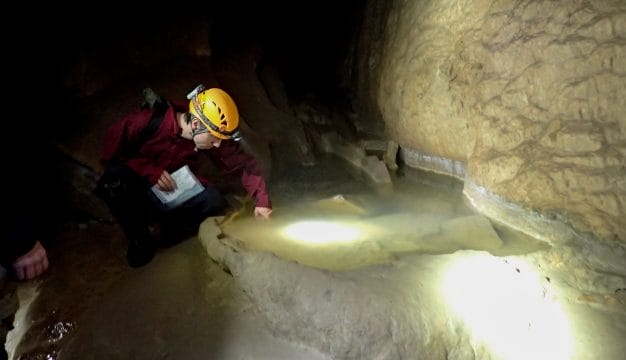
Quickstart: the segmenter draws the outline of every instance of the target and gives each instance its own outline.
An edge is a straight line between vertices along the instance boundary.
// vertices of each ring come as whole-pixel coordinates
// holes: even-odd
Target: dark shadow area
[[[313,93],[322,102],[335,102],[338,98],[345,97],[347,89],[345,69],[351,55],[351,45],[357,34],[365,4],[365,0],[350,0],[339,2],[322,1],[293,3],[272,1],[249,4],[243,8],[239,2],[222,2],[217,7],[214,27],[211,36],[211,48],[217,52],[228,52],[237,47],[248,44],[258,47],[261,52],[257,66],[259,70],[266,66],[274,67],[283,81],[288,97],[297,101]]]

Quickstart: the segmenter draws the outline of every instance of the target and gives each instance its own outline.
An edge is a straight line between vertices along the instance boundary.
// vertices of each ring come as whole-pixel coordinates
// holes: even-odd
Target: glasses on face
[[[209,132],[208,128],[201,122],[199,118],[198,118],[192,114],[189,114],[191,120],[192,128],[192,137],[194,137],[197,135],[204,133]],[[196,123],[197,127],[193,129],[193,125],[194,121]]]

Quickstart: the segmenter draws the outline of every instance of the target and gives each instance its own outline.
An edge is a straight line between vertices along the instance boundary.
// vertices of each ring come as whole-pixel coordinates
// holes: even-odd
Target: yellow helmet
[[[187,95],[187,99],[189,99],[189,111],[193,116],[197,117],[212,135],[220,139],[231,139],[238,141],[240,137],[238,129],[239,121],[239,116],[237,107],[233,99],[224,91],[218,88],[212,88],[205,90],[203,85],[198,85],[194,90]]]

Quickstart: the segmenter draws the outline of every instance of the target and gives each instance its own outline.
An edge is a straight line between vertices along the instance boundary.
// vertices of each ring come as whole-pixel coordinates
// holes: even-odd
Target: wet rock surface
[[[393,5],[384,1],[373,1],[368,5],[367,26],[361,34],[362,69],[357,86],[365,99],[375,99],[373,109],[363,106],[361,114],[379,114],[389,134],[411,158],[421,157],[418,167],[444,170],[458,177],[457,162],[468,170],[460,174],[510,203],[556,218],[592,240],[624,244],[626,237],[624,222],[626,207],[624,128],[623,114],[626,109],[624,43],[626,8],[623,2],[610,0],[596,2],[592,5],[581,1],[557,4],[530,0],[521,2],[509,1],[485,1],[454,4],[431,1],[412,1]],[[510,222],[508,218],[501,216],[501,221]]]
[[[385,359],[415,358],[425,354],[430,358],[464,359],[474,357],[484,359],[568,358],[572,359],[619,358],[626,349],[620,339],[625,335],[626,303],[620,293],[624,278],[600,273],[589,268],[574,248],[549,244],[471,213],[463,204],[459,188],[432,174],[421,174],[421,181],[404,188],[396,178],[395,191],[402,192],[405,202],[354,186],[345,195],[313,200],[304,196],[295,202],[277,204],[275,221],[270,224],[240,217],[224,224],[223,218],[209,218],[201,226],[200,239],[209,256],[233,275],[233,280],[249,297],[274,334],[314,348],[334,359],[380,358]],[[323,228],[330,223],[366,231],[347,240]],[[296,239],[285,229],[305,221],[316,222]]]

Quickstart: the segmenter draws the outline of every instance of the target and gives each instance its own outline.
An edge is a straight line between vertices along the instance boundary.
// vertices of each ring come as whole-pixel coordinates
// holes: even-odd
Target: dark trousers
[[[149,227],[153,225],[158,225],[160,230],[160,244],[165,246],[172,245],[184,239],[197,233],[198,226],[207,217],[222,214],[226,207],[226,200],[215,187],[208,186],[200,193],[176,208],[169,208],[162,204],[151,189],[152,184],[125,165],[111,165],[105,172],[99,180],[95,193],[106,202],[112,214],[121,226],[129,242],[129,247],[135,245],[140,247],[155,246]]]

